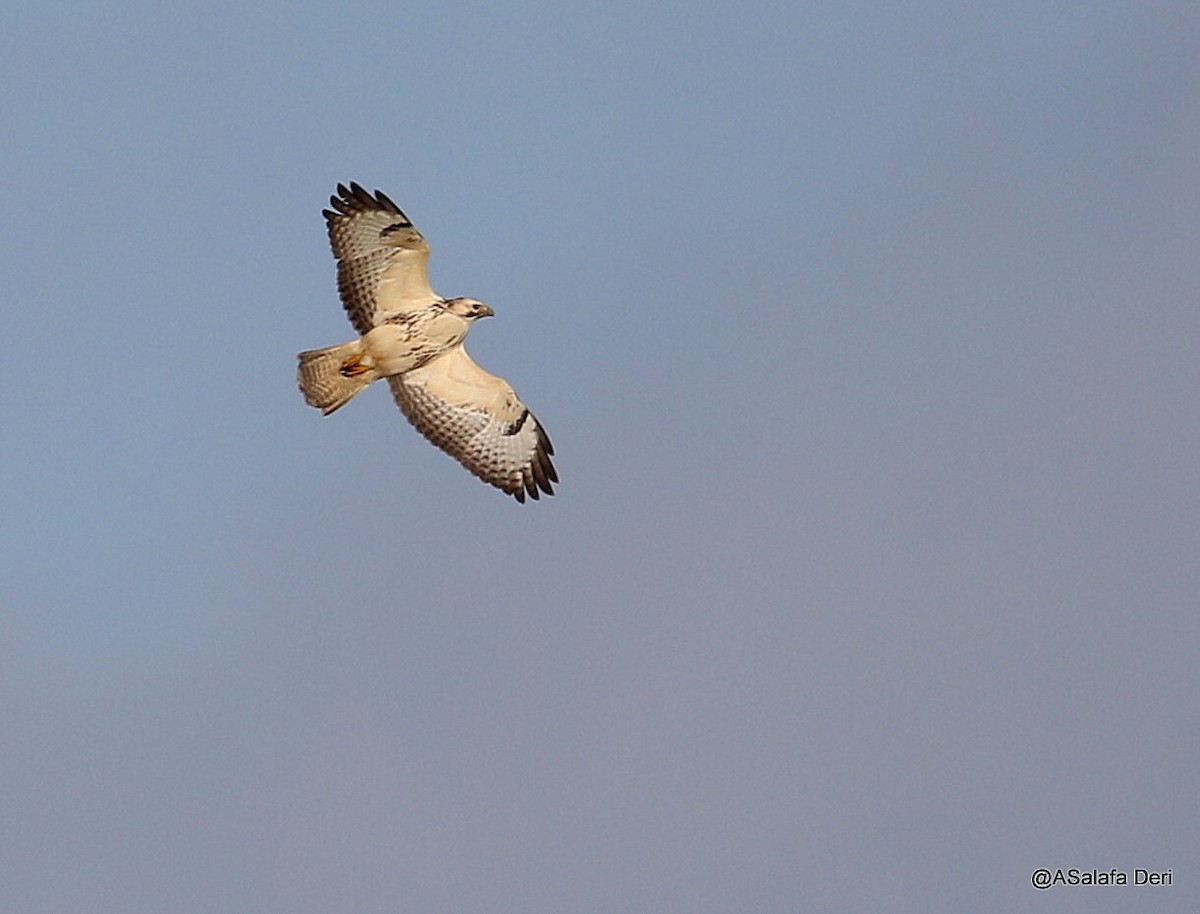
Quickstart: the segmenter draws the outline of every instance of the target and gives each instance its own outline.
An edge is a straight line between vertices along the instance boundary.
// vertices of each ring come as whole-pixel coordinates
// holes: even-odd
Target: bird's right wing
[[[429,244],[407,217],[391,199],[378,190],[373,195],[353,181],[348,187],[338,184],[338,195],[330,197],[332,209],[323,210],[333,252],[336,258],[339,294],[351,323],[360,334],[365,334],[391,316],[424,308],[441,299],[432,289],[428,276]]]

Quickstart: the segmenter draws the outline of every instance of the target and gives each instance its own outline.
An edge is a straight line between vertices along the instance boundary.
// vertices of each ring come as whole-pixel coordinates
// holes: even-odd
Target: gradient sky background
[[[4,473],[0,494],[0,883],[11,912],[268,912],[1193,911],[1200,907],[1200,470],[1200,55],[1200,7],[1190,2],[640,3],[33,4],[0,13]],[[562,480],[558,496],[523,506],[480,484],[408,429],[382,386],[327,420],[304,405],[293,383],[296,351],[348,340],[320,211],[339,180],[385,189],[432,241],[434,287],[487,300],[499,314],[472,332],[473,356],[511,380],[554,437]],[[1171,888],[1030,888],[1035,867],[1173,870]]]

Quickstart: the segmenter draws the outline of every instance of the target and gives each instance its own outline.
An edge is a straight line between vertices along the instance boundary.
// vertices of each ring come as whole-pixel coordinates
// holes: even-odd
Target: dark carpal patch
[[[501,433],[505,436],[512,436],[520,432],[526,420],[529,416],[529,411],[527,407],[522,412],[520,416],[506,427]]]

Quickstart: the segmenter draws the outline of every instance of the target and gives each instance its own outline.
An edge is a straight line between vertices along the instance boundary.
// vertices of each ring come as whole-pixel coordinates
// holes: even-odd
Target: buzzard
[[[429,244],[403,212],[380,190],[372,194],[353,181],[348,188],[340,183],[328,209],[323,210],[337,267],[337,284],[343,307],[360,338],[345,344],[299,353],[298,382],[307,403],[329,415],[379,378],[386,378],[396,403],[413,426],[477,477],[515,497],[518,502],[554,494],[552,484],[559,480],[551,460],[554,450],[545,431],[506,381],[478,367],[462,345],[474,321],[495,314],[489,306],[473,298],[446,299],[434,292],[428,278]]]

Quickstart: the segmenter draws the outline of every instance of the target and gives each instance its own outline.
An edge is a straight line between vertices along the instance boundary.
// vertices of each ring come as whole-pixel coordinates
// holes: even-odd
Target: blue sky
[[[1197,709],[1200,317],[1197,269],[1200,15],[1193,3],[615,4],[42,4],[0,13],[0,188],[5,470],[0,492],[0,833],[6,902],[20,912],[633,911],[1193,911],[1200,902]],[[555,439],[560,494],[525,507],[478,483],[407,427],[382,388],[324,419],[294,389],[295,352],[348,340],[320,212],[339,180],[383,188],[432,240],[434,287],[496,308],[470,337],[475,359],[511,380]],[[1036,867],[1174,871],[1170,888],[1030,888]]]

